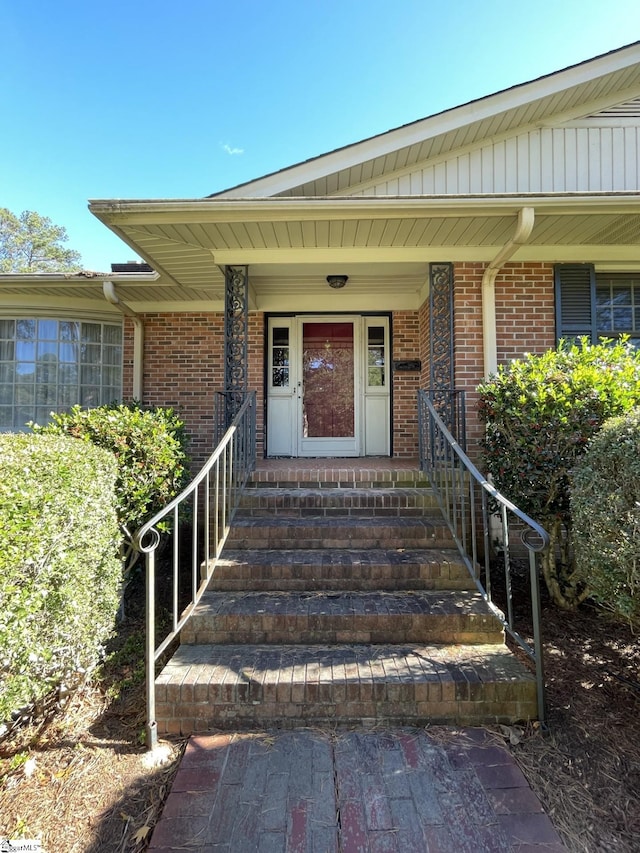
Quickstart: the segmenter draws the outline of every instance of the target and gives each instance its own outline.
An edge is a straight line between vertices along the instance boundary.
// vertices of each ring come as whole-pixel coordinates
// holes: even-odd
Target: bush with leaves
[[[70,412],[53,414],[51,422],[42,426],[32,425],[35,432],[43,434],[66,434],[110,450],[117,457],[118,475],[116,486],[118,516],[122,529],[129,537],[152,515],[163,507],[184,487],[187,477],[186,435],[183,423],[171,408],[143,408],[135,402],[120,404],[112,404],[90,409],[75,406]]]
[[[561,342],[557,349],[538,355],[530,355],[499,368],[498,373],[479,386],[480,399],[479,414],[486,427],[484,441],[486,465],[497,488],[548,530],[552,544],[542,557],[543,574],[552,599],[562,608],[573,610],[590,594],[584,578],[577,573],[572,545],[572,523],[570,501],[571,471],[584,453],[588,442],[608,418],[627,412],[640,403],[640,352],[635,352],[624,340],[593,345],[585,339],[575,343]]]
[[[640,627],[640,409],[635,409],[629,414],[608,420],[591,440],[584,455],[573,471],[571,494],[571,504],[574,533],[577,571],[593,598],[603,606],[628,620],[634,628]]]
[[[111,635],[119,601],[122,570],[118,554],[119,533],[115,505],[116,464],[111,454],[97,447],[84,447],[68,437],[0,434],[0,722],[25,705],[39,702],[56,687],[92,667],[99,659],[103,642]]]

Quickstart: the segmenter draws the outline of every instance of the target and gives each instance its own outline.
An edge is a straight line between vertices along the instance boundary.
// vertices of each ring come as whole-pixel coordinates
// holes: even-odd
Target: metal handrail
[[[146,736],[147,744],[151,749],[157,745],[157,731],[155,697],[155,664],[179,633],[192,614],[206,588],[226,540],[242,489],[255,465],[256,453],[256,394],[250,392],[221,440],[203,467],[186,489],[144,524],[133,537],[136,549],[146,555],[146,691],[147,713]],[[156,645],[156,552],[163,539],[158,526],[164,522],[171,529],[166,537],[172,540],[171,556],[172,566],[172,627],[162,641]],[[181,564],[184,553],[190,548],[191,593],[187,605],[180,605]],[[187,513],[191,516],[191,531],[185,531],[181,522]]]
[[[498,491],[470,460],[439,414],[441,399],[426,391],[418,390],[418,404],[420,468],[427,474],[445,519],[464,562],[481,595],[507,631],[532,661],[535,667],[539,721],[544,724],[546,718],[543,654],[540,624],[540,589],[537,556],[549,546],[549,535],[543,528]],[[510,515],[516,517],[522,542],[528,551],[533,631],[533,647],[515,629],[511,579],[512,574]],[[507,601],[507,616],[493,603],[491,595],[491,553],[492,523],[497,520],[498,537],[503,554]],[[480,540],[483,544],[482,566],[485,582],[483,586],[478,548]],[[480,537],[478,526],[483,526]],[[450,394],[461,394],[452,390]]]

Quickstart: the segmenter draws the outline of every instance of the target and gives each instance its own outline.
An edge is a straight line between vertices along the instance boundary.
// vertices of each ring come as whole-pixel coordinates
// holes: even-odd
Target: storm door
[[[298,317],[270,318],[268,332],[267,421],[267,452],[269,456],[342,457],[389,453],[389,388],[388,373],[383,366],[386,355],[388,324],[385,317],[372,322],[371,318],[335,316],[302,316]],[[372,424],[366,427],[367,413]],[[373,358],[378,366],[372,368]]]
[[[325,456],[358,455],[355,390],[357,373],[356,366],[355,323],[351,320],[300,320],[299,327],[302,360],[299,384],[299,456]]]

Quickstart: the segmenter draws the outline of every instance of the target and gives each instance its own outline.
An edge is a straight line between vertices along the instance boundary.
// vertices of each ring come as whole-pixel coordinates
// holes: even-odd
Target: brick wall
[[[223,315],[219,313],[182,313],[150,314],[141,315],[145,328],[143,397],[144,405],[172,406],[185,422],[190,439],[190,449],[194,470],[200,467],[213,448],[215,392],[223,389]],[[131,396],[133,368],[133,327],[128,319],[125,326],[124,387],[125,398]]]
[[[513,263],[508,265],[496,282],[496,303],[498,362],[503,363],[528,353],[541,353],[555,346],[555,319],[553,266],[548,264],[520,263]]]
[[[496,279],[495,288],[497,346],[498,363],[505,363],[528,352],[541,353],[555,345],[553,267],[549,263],[508,263]],[[455,349],[455,387],[466,390],[467,406],[467,432],[471,457],[477,457],[477,445],[482,429],[476,415],[478,396],[475,389],[483,378],[483,352],[481,286],[485,265],[477,263],[459,263],[454,265],[454,327]]]

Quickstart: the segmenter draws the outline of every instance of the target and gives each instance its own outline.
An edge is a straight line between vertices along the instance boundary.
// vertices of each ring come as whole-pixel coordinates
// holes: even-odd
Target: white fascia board
[[[258,191],[263,195],[273,195],[351,167],[441,134],[551,96],[629,67],[640,62],[640,41],[621,49],[499,92],[383,133],[221,192],[216,197],[245,197]]]
[[[516,215],[523,206],[535,206],[537,211],[552,211],[559,214],[585,212],[595,209],[612,213],[638,212],[640,193],[635,192],[595,193],[569,193],[498,195],[381,196],[359,197],[232,199],[95,200],[91,202],[92,213],[111,227],[118,221],[119,230],[135,224],[244,222],[331,219],[383,218],[402,217],[409,213],[417,217],[444,216],[493,216]]]

